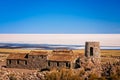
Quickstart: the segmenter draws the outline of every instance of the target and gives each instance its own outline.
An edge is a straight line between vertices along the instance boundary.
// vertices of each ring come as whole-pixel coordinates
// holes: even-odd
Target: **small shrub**
[[[46,80],[83,80],[81,76],[80,77],[80,73],[74,73],[74,71],[70,69],[69,70],[67,69],[62,69],[58,71],[54,71],[47,74],[46,74],[45,78],[46,76]]]
[[[9,74],[8,77],[9,75],[9,80],[17,80],[17,79],[14,74]]]
[[[90,80],[98,80],[99,77],[95,74],[90,74],[89,79]]]

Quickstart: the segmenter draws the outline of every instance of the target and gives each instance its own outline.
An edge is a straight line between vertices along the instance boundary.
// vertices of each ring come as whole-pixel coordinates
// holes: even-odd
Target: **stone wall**
[[[14,60],[10,59],[7,59],[6,63],[8,68],[15,68],[28,69],[40,69],[38,70],[46,68],[47,64],[47,56],[43,55],[38,55],[40,56],[36,55],[29,55],[27,59],[26,60],[12,59]]]
[[[47,55],[32,55],[28,56],[28,61],[29,69],[42,69],[46,68],[47,64]]]
[[[55,61],[48,61],[48,64],[47,65],[49,69],[55,69],[53,68],[57,69],[64,68],[68,68],[68,69],[72,68],[72,63],[71,62],[67,62]]]
[[[88,57],[100,57],[100,43],[98,42],[86,42],[85,45],[85,56]]]
[[[21,69],[26,68],[24,69],[28,68],[27,61],[28,60],[20,60],[12,59],[14,60],[10,59],[12,60],[7,59],[6,64],[7,62],[7,67],[10,68],[23,68]]]

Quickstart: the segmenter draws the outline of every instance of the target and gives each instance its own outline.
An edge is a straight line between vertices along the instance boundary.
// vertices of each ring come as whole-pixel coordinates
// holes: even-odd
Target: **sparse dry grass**
[[[48,80],[84,80],[81,75],[85,72],[81,71],[78,71],[78,73],[74,73],[74,72],[71,68],[70,70],[64,69],[60,69],[62,70],[56,71],[57,70],[52,71],[49,73],[45,75],[45,79]]]
[[[84,49],[80,49],[82,50],[73,50],[74,53],[84,53]]]
[[[28,53],[32,50],[24,49],[0,49],[0,52],[3,52],[8,53],[6,52],[11,53]]]
[[[120,56],[120,50],[101,50],[101,56],[107,56],[105,57],[109,56],[107,57],[112,56]],[[81,50],[74,50],[72,51],[76,54],[84,54],[85,51],[83,49]]]
[[[6,52],[11,53],[28,53],[32,50],[28,49],[4,49],[6,48],[2,49],[4,48],[0,49],[0,53],[1,52],[5,53],[3,52],[8,53]],[[108,56],[112,56],[110,55],[115,56],[120,56],[120,50],[101,50],[101,55]],[[80,49],[82,50],[74,50],[72,51],[76,54],[84,54],[84,49]],[[47,50],[49,52],[52,50]]]
[[[5,53],[3,52],[8,53],[6,52],[11,53],[28,53],[32,50],[28,49],[8,49],[2,48],[1,50],[0,48],[0,52],[1,52]],[[112,56],[110,55],[115,56],[120,56],[120,50],[101,50],[101,55]],[[74,50],[72,51],[76,54],[84,54],[84,49],[80,49],[82,50]],[[52,50],[47,50],[49,52]]]
[[[0,54],[0,61],[5,60],[8,56],[10,54]]]
[[[8,49],[2,48],[1,50],[0,48],[0,52],[7,53],[28,53],[32,50],[28,49]],[[48,52],[52,50],[47,50]],[[43,50],[41,51],[46,51],[44,50]],[[37,51],[36,49],[35,51]]]
[[[101,55],[106,56],[120,56],[120,50],[101,50]]]
[[[111,56],[120,56],[120,50],[101,50],[101,56],[106,56],[101,58],[101,62],[105,63],[108,62],[112,63],[117,62],[120,60],[116,58],[111,58]]]
[[[101,56],[120,56],[120,50],[101,50]],[[74,50],[72,51],[76,54],[80,53],[78,54],[84,54],[85,50],[84,52],[84,49],[80,50]]]

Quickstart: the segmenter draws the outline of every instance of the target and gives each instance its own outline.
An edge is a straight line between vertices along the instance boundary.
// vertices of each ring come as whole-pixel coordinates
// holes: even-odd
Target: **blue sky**
[[[120,0],[0,0],[0,33],[3,34],[30,34],[28,33],[35,34],[82,34],[120,34]]]

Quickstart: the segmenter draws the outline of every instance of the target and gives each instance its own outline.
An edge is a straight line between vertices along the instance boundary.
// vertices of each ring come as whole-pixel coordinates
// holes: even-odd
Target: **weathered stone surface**
[[[27,73],[23,72],[25,73],[21,72],[17,72],[13,70],[14,71],[8,70],[1,70],[0,73],[0,80],[44,80],[44,76],[45,72],[44,73],[40,72],[31,72]]]
[[[47,55],[27,55],[29,56],[25,59],[7,59],[6,63],[8,68],[13,68],[26,69],[36,69],[40,70],[41,69],[46,68],[47,62]]]
[[[88,57],[100,57],[100,43],[98,42],[86,42],[85,45],[85,56]]]

